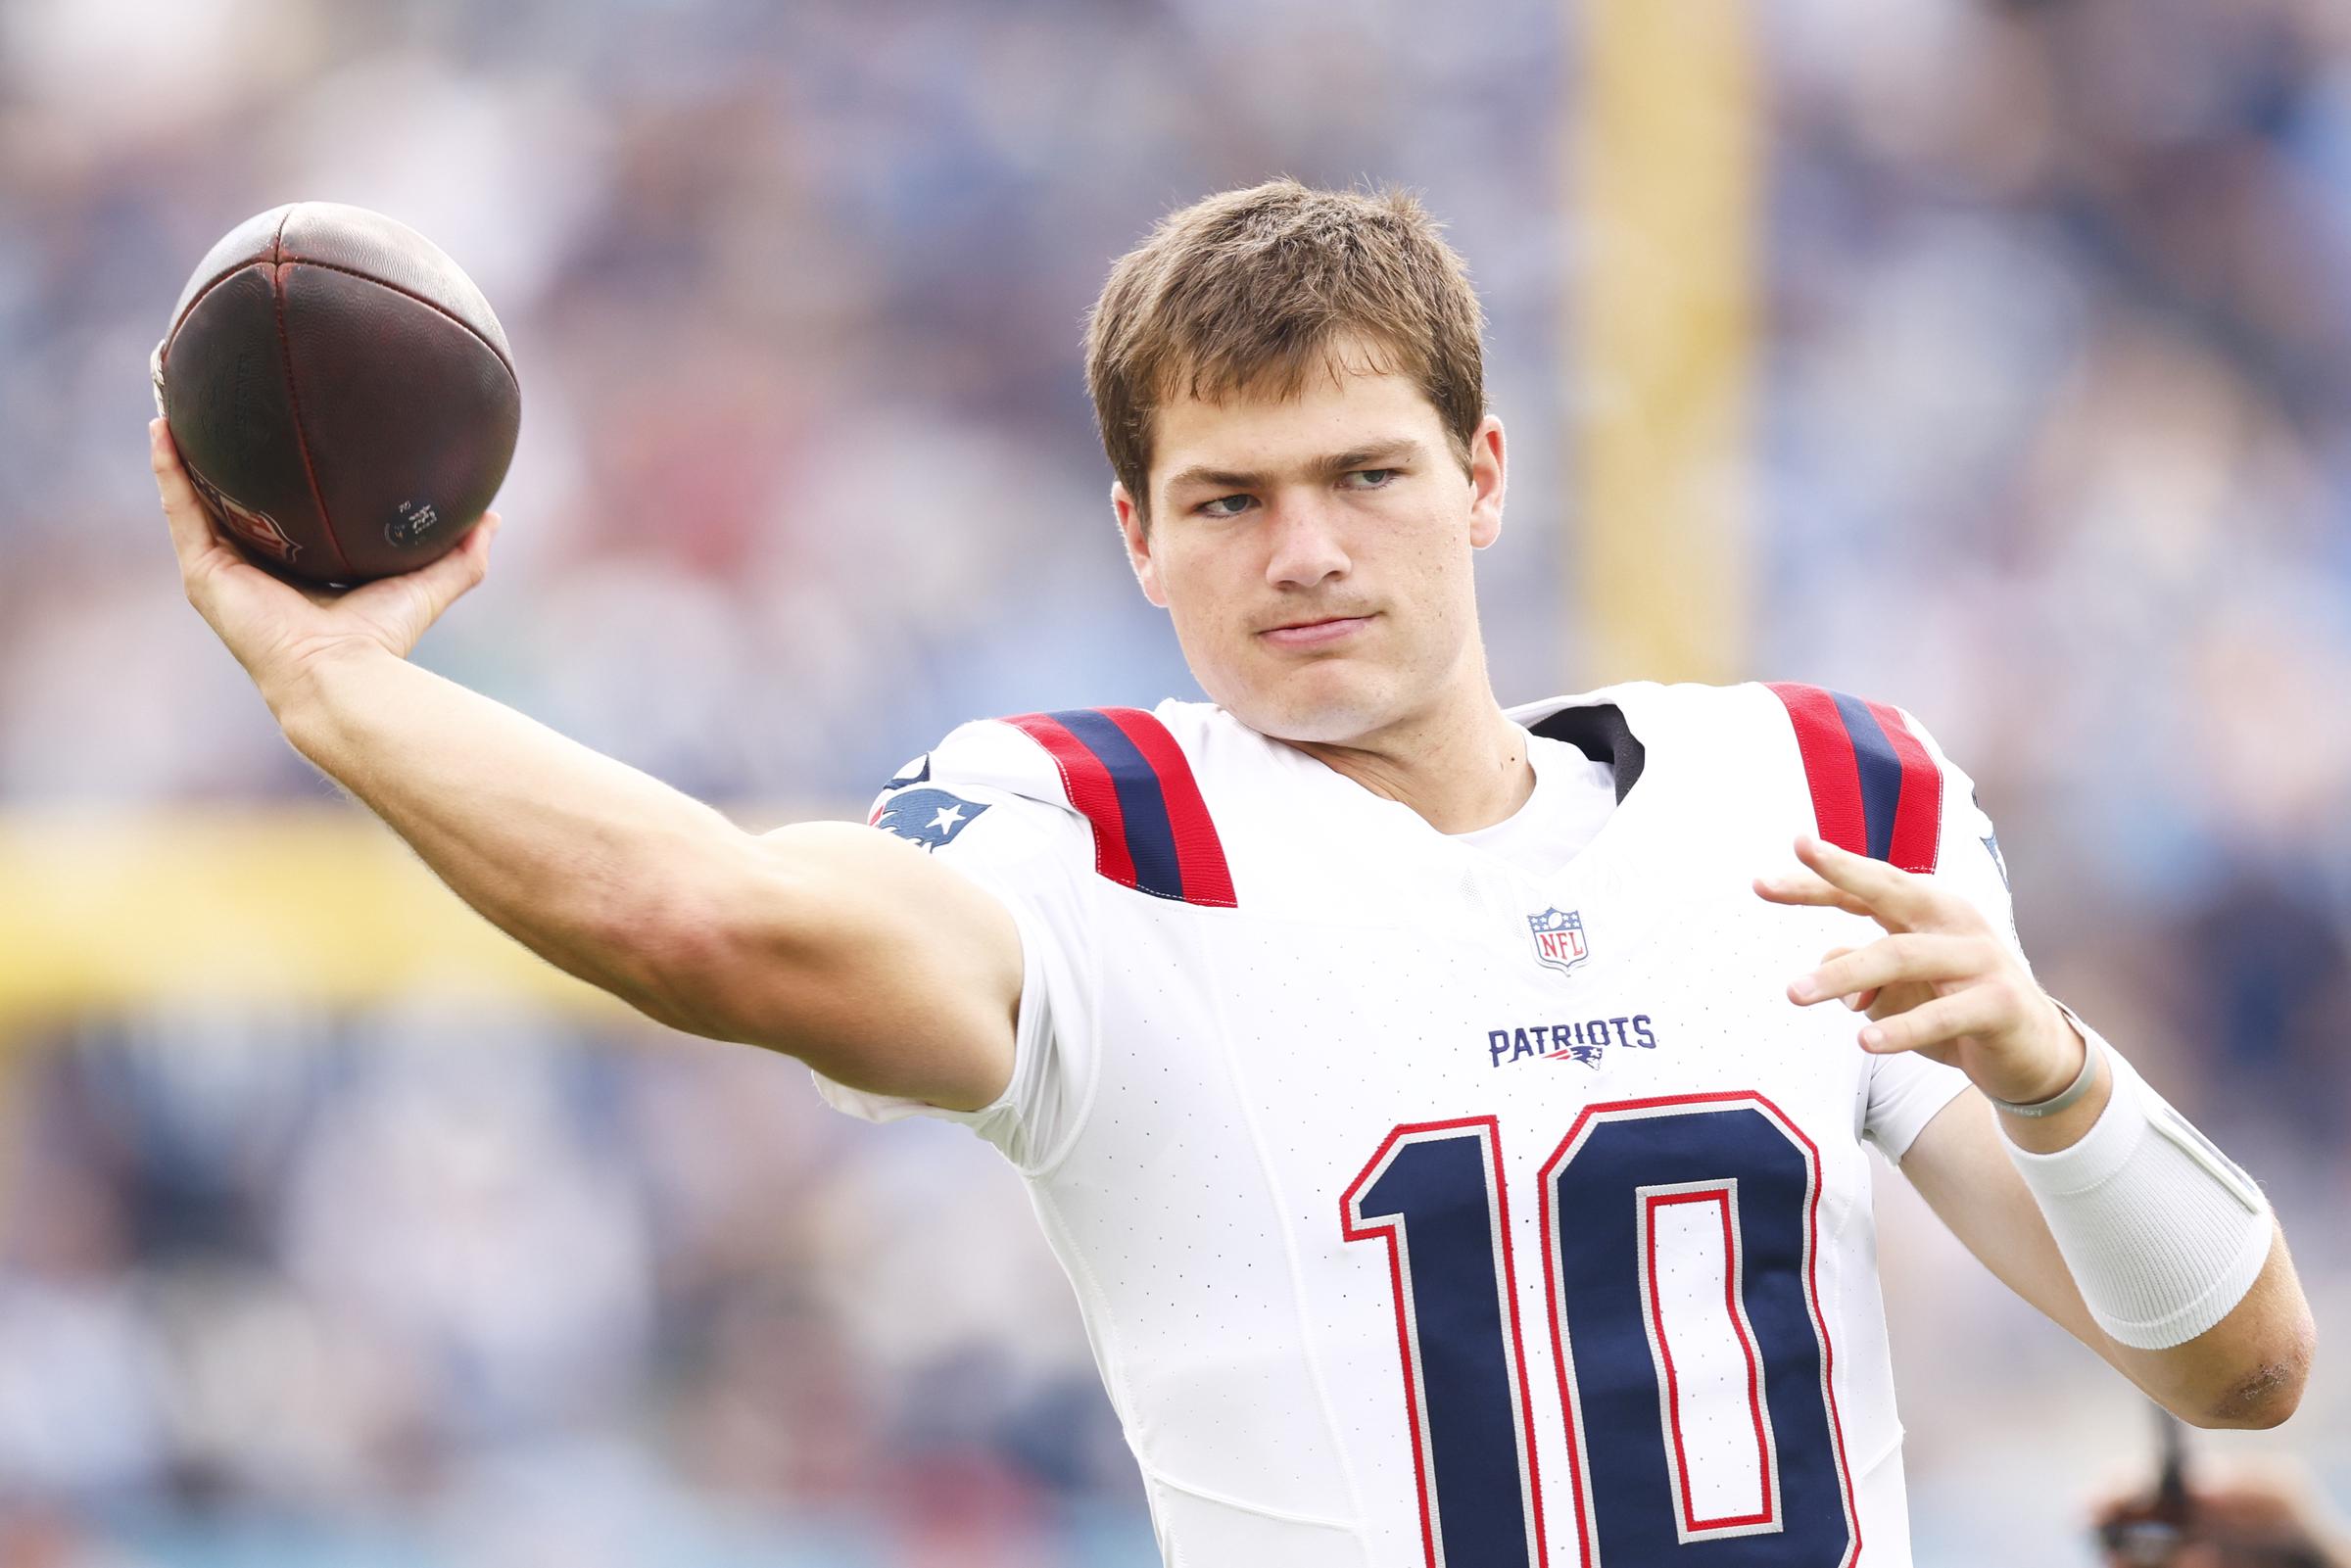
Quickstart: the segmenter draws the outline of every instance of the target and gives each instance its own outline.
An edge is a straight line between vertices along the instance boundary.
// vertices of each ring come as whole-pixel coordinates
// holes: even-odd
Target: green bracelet
[[[2010,1102],[1987,1095],[1992,1105],[2002,1112],[2019,1117],[2038,1118],[2055,1115],[2071,1107],[2087,1093],[2094,1081],[2097,1062],[2097,1036],[2076,1024],[2085,1044],[2085,1062],[2075,1080],[2055,1095],[2039,1102],[2024,1104]]]

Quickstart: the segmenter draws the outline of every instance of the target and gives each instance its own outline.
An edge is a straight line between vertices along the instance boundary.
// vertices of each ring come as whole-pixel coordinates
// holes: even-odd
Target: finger
[[[1907,1011],[1870,1023],[1859,1032],[1861,1046],[1874,1054],[1889,1054],[1932,1048],[1970,1034],[1989,1032],[2000,1022],[2001,1002],[1992,987],[1972,987],[1931,1000]]]
[[[1934,983],[1970,979],[1990,974],[1998,962],[1999,953],[1980,937],[1943,932],[1903,932],[1891,935],[1823,963],[1819,969],[1790,983],[1790,999],[1805,1005],[1905,982]]]
[[[1795,841],[1799,861],[1829,882],[1867,905],[1873,917],[1894,929],[1920,928],[1948,923],[1966,905],[1926,879],[1869,856],[1859,855],[1807,833]]]
[[[490,546],[497,527],[497,514],[487,513],[458,545],[414,574],[415,585],[425,590],[436,614],[484,579],[487,573]]]
[[[1825,907],[1868,917],[1875,913],[1866,902],[1808,872],[1800,869],[1795,872],[1753,879],[1753,890],[1766,901],[1793,907]]]
[[[151,461],[174,548],[184,568],[192,567],[219,543],[212,518],[178,457],[167,421],[159,416],[150,423]]]
[[[461,594],[476,585],[486,577],[495,538],[503,525],[503,518],[493,510],[485,513],[453,555],[464,557],[469,570],[462,575],[463,581],[457,592]]]
[[[416,636],[459,597],[482,581],[487,574],[490,548],[499,521],[496,513],[487,513],[456,546],[415,571],[370,583],[352,591],[351,601],[358,608],[381,598],[394,601],[411,593],[422,596],[425,619],[413,629]],[[405,600],[413,607],[415,599]]]
[[[1857,1012],[1867,1010],[1878,998],[1879,992],[1875,987],[1858,993],[1842,995],[1840,999],[1848,1010]],[[1822,955],[1820,965],[1825,966],[1852,951],[1849,946],[1837,946]]]

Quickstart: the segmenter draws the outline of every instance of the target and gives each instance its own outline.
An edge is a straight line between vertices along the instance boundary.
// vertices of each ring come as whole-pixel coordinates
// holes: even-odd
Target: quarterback
[[[1503,708],[1488,682],[1470,566],[1503,526],[1507,442],[1483,396],[1479,308],[1460,261],[1414,200],[1273,182],[1178,211],[1115,267],[1087,329],[1087,367],[1126,551],[1208,698],[967,723],[888,783],[869,820],[746,834],[716,812],[406,660],[418,636],[486,571],[495,519],[440,562],[338,596],[305,594],[245,563],[209,522],[159,421],[152,457],[189,597],[250,673],[295,747],[382,817],[469,904],[541,955],[679,1029],[792,1054],[849,1114],[963,1120],[1018,1169],[1074,1289],[1171,1564],[1302,1568],[1838,1568],[1910,1561],[1864,1145],[1875,1145],[1991,1271],[2167,1407],[2201,1425],[2274,1425],[2297,1403],[2315,1331],[2263,1192],[2033,976],[2015,937],[1995,840],[1965,775],[1901,708],[1805,685],[1625,686]]]

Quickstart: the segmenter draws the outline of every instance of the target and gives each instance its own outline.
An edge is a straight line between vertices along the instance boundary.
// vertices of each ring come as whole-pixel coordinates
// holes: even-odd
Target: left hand
[[[2079,1074],[2087,1045],[1975,906],[1943,884],[1806,835],[1795,843],[1803,871],[1754,880],[1754,891],[1765,900],[1782,905],[1835,908],[1871,918],[1890,934],[1857,949],[1832,948],[1818,970],[1790,983],[1790,1001],[1807,1007],[1838,997],[1874,1021],[1860,1031],[1860,1045],[1877,1055],[1910,1050],[1961,1069],[1986,1095],[2027,1105],[2057,1095]]]

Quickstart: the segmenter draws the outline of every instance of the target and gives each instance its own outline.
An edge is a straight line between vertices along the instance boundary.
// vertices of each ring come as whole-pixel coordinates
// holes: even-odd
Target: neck
[[[1285,741],[1373,793],[1410,807],[1443,833],[1468,832],[1503,822],[1524,805],[1534,789],[1535,775],[1526,753],[1525,736],[1485,693],[1479,703],[1463,705],[1453,711],[1409,719],[1346,743]]]

